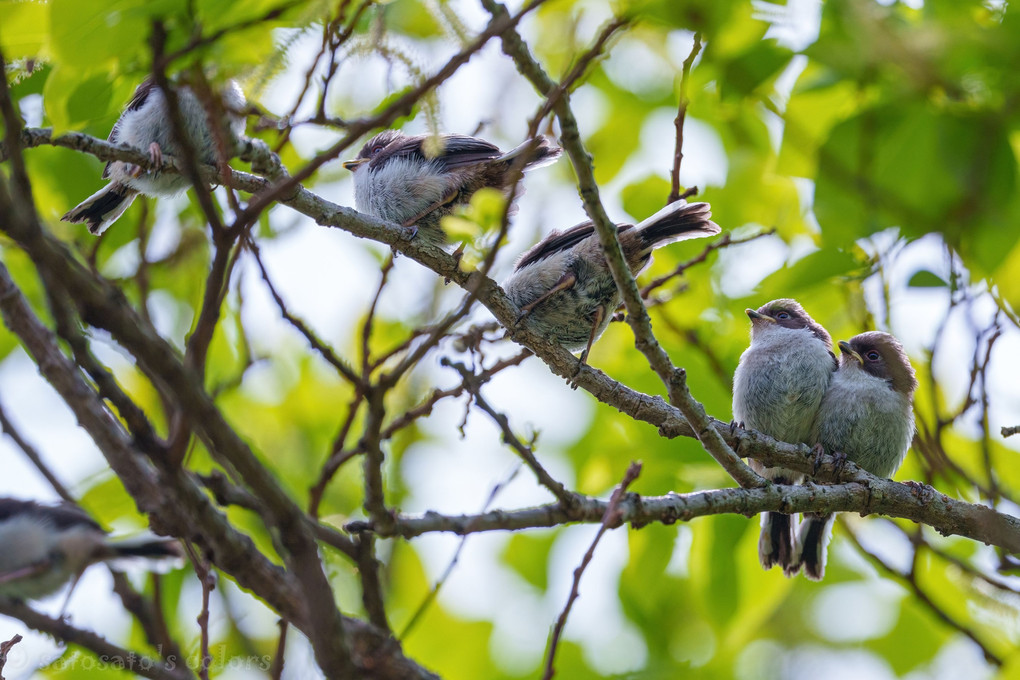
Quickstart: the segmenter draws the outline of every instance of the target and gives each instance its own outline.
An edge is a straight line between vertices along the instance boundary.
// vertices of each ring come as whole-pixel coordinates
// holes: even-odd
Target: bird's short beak
[[[752,321],[759,320],[769,323],[776,323],[776,320],[773,318],[760,313],[755,310],[749,308],[744,311]]]
[[[842,353],[853,358],[855,360],[862,366],[864,362],[860,354],[852,349],[848,342],[844,341],[839,341],[838,345]]]
[[[368,161],[368,159],[360,158],[344,161],[342,164],[343,167],[348,170],[353,172],[360,166]]]

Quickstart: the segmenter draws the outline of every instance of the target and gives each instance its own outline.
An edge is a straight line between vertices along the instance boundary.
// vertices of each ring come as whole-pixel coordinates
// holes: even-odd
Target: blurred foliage
[[[985,281],[1013,311],[1020,308],[1020,204],[1016,153],[1020,152],[1020,17],[1004,3],[964,0],[897,3],[845,0],[784,5],[740,0],[550,0],[522,25],[526,37],[550,74],[565,74],[611,11],[633,13],[638,22],[610,48],[632,56],[630,62],[597,61],[576,92],[599,109],[582,133],[604,193],[614,192],[633,222],[662,207],[670,188],[668,165],[642,166],[651,121],[675,115],[681,65],[698,31],[705,45],[690,75],[688,122],[706,128],[723,151],[724,182],[698,185],[717,222],[740,238],[771,228],[776,234],[715,253],[653,294],[665,301],[650,311],[659,341],[687,372],[691,391],[718,419],[730,418],[730,378],[748,339],[743,309],[777,297],[796,297],[838,339],[890,321],[863,292],[880,272],[872,236],[914,241],[934,233],[950,248],[974,282]],[[606,641],[606,651],[569,633],[556,659],[559,678],[734,678],[795,677],[777,661],[756,665],[761,649],[792,658],[801,650],[864,651],[897,676],[934,668],[941,651],[966,639],[909,590],[881,582],[888,574],[855,554],[838,528],[823,585],[760,570],[756,560],[757,518],[718,515],[681,526],[651,526],[628,531],[623,568],[613,577],[623,627],[637,636]],[[104,137],[137,83],[151,69],[150,26],[158,18],[168,27],[167,52],[185,47],[193,36],[223,30],[223,36],[175,60],[171,70],[182,75],[198,64],[214,82],[238,77],[250,92],[262,91],[275,73],[302,74],[307,67],[287,51],[298,36],[321,34],[321,21],[337,3],[211,0],[53,0],[45,2],[0,1],[0,47],[12,65],[7,75],[27,113],[42,99],[42,125]],[[336,440],[354,392],[293,333],[266,338],[245,323],[243,298],[230,294],[209,354],[208,382],[224,411],[292,495],[304,505]],[[99,186],[102,162],[64,149],[38,148],[26,154],[39,213],[103,273],[121,282],[132,303],[158,319],[161,332],[181,347],[201,306],[210,254],[194,201],[178,202],[158,248],[145,241],[154,228],[153,202],[141,199],[99,243],[57,217]],[[653,495],[729,486],[730,480],[693,439],[665,440],[653,429],[596,402],[587,428],[562,447],[537,445],[538,456],[558,460],[583,493],[607,496],[633,458],[645,463],[634,491]],[[450,680],[536,677],[541,653],[505,664],[524,635],[506,643],[507,620],[463,613],[439,597],[404,642],[405,652]],[[917,583],[947,615],[986,642],[1006,661],[997,677],[1020,678],[1016,601],[923,549],[914,570]],[[513,624],[545,632],[562,606],[563,582],[582,554],[560,561],[570,528],[503,536],[493,551],[495,567],[549,615],[537,621],[517,614]],[[355,26],[353,56],[371,53],[377,35],[405,55],[427,54],[459,39],[449,13],[477,26],[472,3],[394,0],[377,3]],[[914,452],[899,477],[927,479],[946,494],[982,501],[972,479],[985,480],[989,455],[1003,491],[1020,488],[1017,453],[996,441],[980,443],[972,430],[949,428],[943,436],[956,468],[932,469]],[[390,541],[384,558],[388,615],[399,631],[432,588],[435,571],[414,542]],[[439,476],[450,463],[439,451],[454,434],[440,436],[423,421],[393,438],[387,472],[388,502],[397,509],[412,501],[418,480],[404,476],[410,451],[428,450]],[[592,351],[589,362],[634,389],[663,394],[624,324],[614,323]],[[845,586],[877,586],[893,618],[851,640],[826,634],[844,611],[817,611]],[[466,249],[463,267],[477,265],[501,225],[502,198],[482,193],[443,224]],[[398,346],[452,299],[439,283],[406,305],[406,316],[376,319],[368,345],[373,355]],[[319,515],[338,526],[362,510],[362,468],[349,462],[328,486]],[[104,524],[139,522],[130,500],[112,476],[92,479],[81,500]],[[231,622],[214,636],[218,658],[274,653],[273,631],[254,636]],[[955,407],[928,374],[930,356],[914,356],[919,372],[918,415],[928,422]],[[159,394],[126,359],[114,367],[119,381],[165,431]],[[429,364],[389,396],[391,418],[421,404],[436,384]],[[30,261],[3,242],[2,260],[42,315],[47,306]],[[350,118],[382,109],[413,84],[387,75],[387,95],[360,111],[350,93],[329,100],[330,114]],[[361,613],[356,572],[348,562],[331,554],[327,557],[344,611]],[[670,272],[705,248],[698,240],[661,249],[643,282]],[[908,286],[948,296],[957,284],[936,259],[911,275]],[[251,512],[233,509],[229,516],[271,556],[274,540]],[[360,320],[326,341],[353,363],[359,362]],[[165,577],[162,592],[169,619],[183,615],[181,571]],[[291,222],[278,211],[258,228],[259,241],[283,240]],[[938,546],[963,560],[988,561],[990,551],[949,539]],[[625,644],[634,668],[604,670],[601,663]],[[279,153],[293,171],[308,156],[308,148],[287,143]],[[215,467],[202,446],[193,448],[188,465],[201,472]],[[42,670],[44,677],[93,677],[69,665]],[[570,171],[550,169],[541,181],[556,181],[571,196]],[[198,643],[195,627],[173,624],[190,653]],[[355,415],[346,446],[357,440],[364,414]],[[2,333],[0,357],[16,351],[12,336]],[[248,130],[275,144],[278,132]],[[129,643],[145,649],[144,637],[134,629]],[[477,597],[499,603],[501,593],[481,591]],[[653,142],[671,151],[673,138]]]

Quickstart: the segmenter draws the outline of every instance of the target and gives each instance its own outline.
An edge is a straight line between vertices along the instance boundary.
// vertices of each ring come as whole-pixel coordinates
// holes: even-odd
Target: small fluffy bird
[[[94,563],[128,557],[172,558],[181,557],[180,547],[176,540],[156,537],[150,534],[131,540],[111,541],[104,530],[82,510],[70,504],[52,506],[9,498],[0,498],[0,597],[21,600],[39,599],[56,592],[70,580],[77,581],[86,568]]]
[[[812,440],[819,442],[828,453],[841,453],[875,476],[890,478],[900,466],[910,446],[914,434],[913,395],[918,383],[913,369],[900,343],[890,334],[876,331],[864,333],[838,343],[841,353],[839,366],[822,401],[814,424]],[[824,575],[826,556],[834,515],[806,515],[798,533],[798,561],[803,564],[805,575],[814,580],[821,580]]]
[[[543,137],[528,141],[505,153],[496,146],[482,139],[463,135],[443,134],[436,139],[438,150],[433,153],[429,145],[430,135],[410,136],[396,130],[385,130],[369,140],[354,159],[343,162],[343,166],[353,172],[356,210],[409,227],[416,226],[418,236],[435,245],[443,245],[445,237],[440,227],[441,218],[452,213],[455,206],[467,203],[474,192],[485,186],[508,193],[515,179],[515,161],[525,171],[550,164],[561,156],[562,150]]]
[[[182,175],[144,172],[139,166],[119,161],[112,161],[106,164],[102,177],[110,181],[107,185],[65,214],[61,219],[73,223],[87,223],[90,232],[99,235],[124,213],[139,193],[149,196],[174,196],[188,189],[190,181]],[[174,137],[165,95],[150,78],[140,84],[126,108],[114,125],[108,138],[108,142],[126,145],[148,153],[154,165],[161,163],[164,154],[178,156],[181,150],[178,140]],[[209,115],[202,103],[190,88],[183,86],[175,90],[189,140],[200,162],[212,165],[218,161],[216,137],[208,124]],[[221,94],[223,108],[229,122],[230,139],[225,140],[230,156],[244,131],[245,119],[241,113],[246,101],[237,82],[229,81]]]
[[[521,319],[527,317],[532,329],[573,352],[583,349],[582,362],[586,359],[592,344],[605,331],[622,299],[605,258],[601,243],[592,222],[588,221],[561,232],[555,230],[520,257],[513,272],[503,283],[504,290],[521,312]],[[669,205],[637,225],[617,224],[618,236],[623,253],[632,272],[636,275],[649,264],[654,249],[676,241],[713,235],[720,232],[720,227],[711,221],[710,205],[702,202],[690,204],[681,200]]]
[[[838,363],[832,351],[831,337],[794,299],[776,299],[755,310],[744,310],[751,321],[751,345],[741,356],[734,377],[732,410],[736,422],[781,441],[792,443],[813,443],[812,430],[816,415]],[[793,517],[780,513],[762,513],[759,558],[765,570],[780,564],[787,576],[795,574],[799,567],[795,557]],[[802,475],[783,468],[768,468],[751,459],[748,464],[757,472],[774,483],[789,484],[801,482]]]

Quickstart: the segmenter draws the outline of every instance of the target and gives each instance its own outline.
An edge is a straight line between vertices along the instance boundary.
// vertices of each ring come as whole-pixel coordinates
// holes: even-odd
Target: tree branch
[[[59,640],[82,647],[91,651],[111,665],[121,667],[130,672],[154,680],[193,680],[194,676],[183,659],[169,660],[164,661],[145,656],[110,643],[106,639],[95,633],[72,626],[62,619],[55,619],[40,613],[23,603],[0,599],[0,613],[20,620],[31,628],[50,635]]]
[[[1011,553],[1020,554],[1020,520],[982,505],[965,503],[937,493],[920,494],[914,486],[877,478],[857,468],[852,475],[858,479],[840,484],[773,485],[750,489],[732,488],[662,496],[639,496],[633,493],[620,503],[620,521],[639,527],[652,522],[667,524],[720,514],[756,515],[762,512],[802,513],[856,512],[862,515],[878,514],[905,519],[929,525],[945,536],[958,535],[1002,548]],[[592,523],[602,521],[608,502],[579,494],[575,507],[568,512],[558,503],[511,511],[497,510],[474,515],[444,515],[432,512],[419,516],[396,516],[391,527],[379,535],[409,538],[432,532],[447,532],[463,535],[487,531],[550,527],[577,522]],[[346,527],[351,531],[376,530],[370,523],[352,522]]]
[[[2,673],[7,661],[8,655],[11,649],[19,642],[23,639],[21,635],[15,634],[11,639],[0,643],[0,680],[4,680]]]
[[[605,510],[600,527],[588,549],[582,558],[581,562],[574,572],[571,589],[566,603],[553,629],[548,651],[543,680],[551,680],[555,673],[554,668],[554,662],[558,644],[573,604],[580,595],[580,581],[585,570],[593,558],[596,547],[607,530],[620,525],[619,505],[628,487],[639,476],[641,469],[641,463],[632,462],[628,468],[623,479],[613,492]]]
[[[679,177],[683,155],[684,126],[689,103],[688,88],[691,68],[695,59],[699,53],[702,46],[700,33],[696,32],[693,37],[693,45],[691,51],[682,63],[682,67],[679,86],[678,113],[674,123],[676,131],[675,140],[674,162],[671,174],[671,191],[667,199],[667,203],[672,203],[681,199],[680,182]]]
[[[627,321],[635,335],[635,347],[644,354],[653,370],[667,387],[670,402],[680,410],[709,454],[743,487],[759,486],[766,482],[738,458],[713,429],[703,407],[689,392],[683,370],[675,368],[667,354],[655,338],[640,290],[622,252],[615,223],[610,220],[602,205],[593,171],[592,158],[583,145],[577,121],[570,107],[568,94],[562,93],[553,106],[561,126],[561,143],[574,168],[585,209],[596,229],[612,276],[622,295],[627,314]],[[522,74],[529,79],[539,93],[550,98],[559,91],[556,83],[549,78],[514,28],[510,27],[501,34],[504,52],[514,60]],[[506,7],[493,0],[483,0],[483,4],[494,17],[506,16]]]

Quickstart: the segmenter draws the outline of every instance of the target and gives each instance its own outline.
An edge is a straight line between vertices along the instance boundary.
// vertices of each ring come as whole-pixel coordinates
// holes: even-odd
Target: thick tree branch
[[[910,520],[929,525],[945,536],[958,535],[1020,554],[1020,519],[977,504],[964,503],[935,492],[920,494],[915,486],[876,478],[857,468],[853,473],[855,480],[833,485],[779,485],[750,489],[725,489],[652,497],[631,494],[620,503],[620,520],[639,527],[651,522],[668,524],[719,514],[741,514],[749,517],[766,511],[790,513],[809,512],[856,512],[862,515],[878,514]],[[576,522],[600,523],[607,507],[607,501],[578,495],[576,507],[568,511],[557,503],[511,511],[496,510],[474,515],[443,515],[432,512],[419,516],[397,516],[385,534],[409,538],[431,532],[449,532],[461,535],[486,531],[549,527]],[[347,527],[353,531],[375,530],[370,524],[355,522]]]

